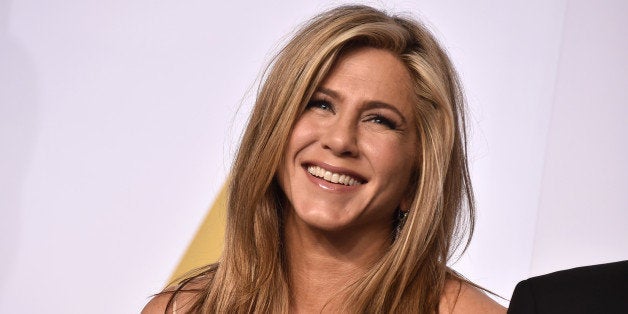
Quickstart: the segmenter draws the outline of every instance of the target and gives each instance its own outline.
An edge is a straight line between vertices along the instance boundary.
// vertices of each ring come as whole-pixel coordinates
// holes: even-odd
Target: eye
[[[392,130],[396,130],[398,126],[396,122],[393,120],[381,115],[373,115],[366,118],[366,121],[378,124],[380,124]]]
[[[334,112],[334,110],[333,106],[330,102],[323,100],[312,100],[307,104],[306,109],[318,109],[326,111]]]

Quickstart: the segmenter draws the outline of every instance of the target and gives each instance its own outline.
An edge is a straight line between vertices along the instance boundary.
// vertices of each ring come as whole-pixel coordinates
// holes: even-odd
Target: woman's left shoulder
[[[506,313],[506,309],[498,303],[492,299],[485,293],[470,283],[455,279],[448,279],[445,284],[445,286],[439,305],[439,313],[455,314],[460,313],[490,313],[501,314]]]

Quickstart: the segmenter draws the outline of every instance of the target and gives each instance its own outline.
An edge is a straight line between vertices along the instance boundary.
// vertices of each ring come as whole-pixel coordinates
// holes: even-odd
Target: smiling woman
[[[258,96],[230,176],[225,247],[219,262],[199,270],[158,295],[145,308],[144,313],[184,312],[223,313],[337,313],[490,313],[504,310],[473,285],[447,267],[448,260],[466,231],[472,232],[474,207],[466,160],[463,103],[456,75],[444,51],[424,27],[411,19],[389,15],[366,6],[344,6],[322,13],[301,29],[276,58]]]
[[[409,73],[400,61],[391,53],[386,50],[366,47],[348,51],[340,56],[337,63],[315,93],[293,128],[278,176],[280,186],[292,209],[286,213],[286,234],[308,233],[312,229],[319,229],[325,232],[350,233],[367,242],[379,242],[379,248],[370,243],[367,247],[381,253],[383,248],[389,246],[395,212],[404,199],[401,210],[408,211],[410,179],[418,168],[418,131],[413,123],[415,98]]]

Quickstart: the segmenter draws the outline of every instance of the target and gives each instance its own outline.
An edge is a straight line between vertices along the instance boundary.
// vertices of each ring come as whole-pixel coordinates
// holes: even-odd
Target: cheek
[[[383,145],[372,145],[371,150],[374,164],[376,164],[379,171],[387,177],[389,182],[397,184],[407,184],[409,181],[411,176],[416,170],[418,164],[417,155],[418,148],[411,144],[406,143],[402,143],[402,141],[391,141]]]
[[[300,152],[307,147],[309,143],[311,143],[314,136],[313,127],[301,118],[295,125],[289,136],[287,146],[283,154],[279,169],[277,174],[281,188],[287,193],[286,189],[290,183],[289,179],[294,171],[297,161],[299,151]]]
[[[295,124],[288,140],[288,144],[287,153],[292,153],[298,151],[307,145],[314,138],[316,133],[317,127],[313,122],[308,119],[301,118]]]

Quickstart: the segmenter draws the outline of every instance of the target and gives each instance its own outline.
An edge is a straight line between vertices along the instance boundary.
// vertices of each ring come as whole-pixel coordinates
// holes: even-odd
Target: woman
[[[474,207],[466,160],[462,93],[451,63],[441,47],[424,27],[413,20],[391,16],[367,6],[344,6],[322,13],[304,26],[278,55],[272,65],[259,94],[235,161],[230,178],[225,248],[220,260],[161,293],[148,304],[143,313],[185,312],[222,313],[309,313],[313,312],[478,313],[504,312],[503,308],[445,265],[466,230],[472,231]]]

